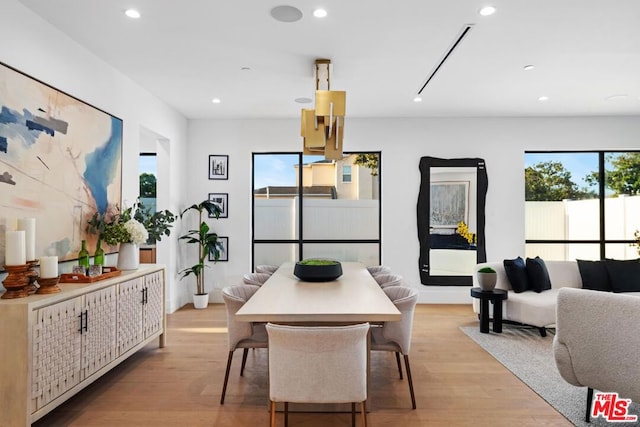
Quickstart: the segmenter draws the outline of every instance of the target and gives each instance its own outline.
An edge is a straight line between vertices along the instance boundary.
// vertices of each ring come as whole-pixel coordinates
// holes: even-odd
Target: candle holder
[[[3,285],[6,291],[0,298],[3,299],[11,299],[27,297],[28,293],[26,287],[29,283],[29,264],[25,264],[23,265],[16,265],[12,266],[6,265],[4,267],[8,274],[3,283]]]
[[[52,278],[38,278],[38,282],[40,286],[36,292],[36,294],[51,294],[61,292],[61,290],[58,285],[59,280],[60,276]]]
[[[28,283],[25,288],[28,293],[31,294],[35,293],[38,289],[36,282],[38,278],[38,274],[35,269],[39,261],[37,260],[27,261],[27,264],[29,267],[27,274],[28,276]]]

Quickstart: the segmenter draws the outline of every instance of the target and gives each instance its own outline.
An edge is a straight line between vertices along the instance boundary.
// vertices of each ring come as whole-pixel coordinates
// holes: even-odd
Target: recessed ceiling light
[[[629,96],[626,94],[614,94],[616,95],[612,95],[606,98],[604,99],[608,101],[627,99],[626,98]]]
[[[221,103],[221,100],[218,98],[213,98],[211,102],[215,104],[217,104]]]
[[[311,98],[304,97],[300,97],[293,100],[297,103],[305,104],[313,102]]]
[[[128,9],[124,12],[126,16],[133,19],[137,19],[141,17],[141,16],[140,12],[135,9]]]
[[[251,71],[251,68],[247,66],[243,66],[242,68],[241,66],[241,71]]]
[[[301,11],[295,7],[286,5],[278,6],[271,9],[270,13],[272,17],[278,21],[283,22],[293,22],[297,21],[301,19],[303,15]]]
[[[422,98],[419,96],[417,96],[413,98],[413,101],[417,103],[422,102]]]
[[[479,12],[480,15],[483,16],[489,16],[495,13],[496,12],[496,8],[492,6],[486,6],[482,8],[481,8]]]
[[[537,101],[544,102],[549,100],[549,97],[547,96],[540,96]]]
[[[522,68],[526,71],[532,70],[536,67],[533,65],[527,65]]]
[[[323,9],[316,9],[315,11],[314,9],[313,15],[317,18],[323,18],[327,16],[327,11]]]

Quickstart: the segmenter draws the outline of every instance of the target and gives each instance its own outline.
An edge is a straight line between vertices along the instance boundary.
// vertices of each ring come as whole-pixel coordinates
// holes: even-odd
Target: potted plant
[[[181,271],[181,280],[193,274],[196,279],[196,292],[194,295],[194,304],[195,308],[205,308],[208,303],[208,294],[205,290],[204,281],[204,269],[209,266],[205,265],[205,260],[211,253],[216,262],[220,257],[223,246],[216,233],[210,233],[210,227],[203,219],[203,214],[205,211],[210,215],[218,219],[221,213],[221,211],[218,205],[209,200],[205,200],[197,204],[192,205],[184,210],[180,215],[181,219],[188,211],[197,211],[199,216],[198,224],[198,228],[189,230],[185,235],[179,237],[179,240],[184,240],[189,244],[195,244],[198,248],[198,258],[197,263]]]
[[[497,280],[497,273],[493,268],[489,267],[484,267],[479,269],[477,273],[478,284],[483,291],[492,291],[495,287]]]
[[[110,246],[120,245],[117,265],[118,269],[124,270],[137,269],[139,265],[139,251],[138,246],[148,241],[150,237],[159,242],[163,236],[169,236],[172,224],[175,220],[175,215],[168,210],[151,213],[139,200],[132,206],[121,212],[101,214],[97,212],[88,220],[87,233],[98,234],[98,241],[95,252],[101,251],[101,243],[103,242]]]

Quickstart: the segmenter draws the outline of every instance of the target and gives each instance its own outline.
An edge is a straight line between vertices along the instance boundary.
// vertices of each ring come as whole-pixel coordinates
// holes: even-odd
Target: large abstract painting
[[[36,218],[36,258],[46,255],[57,255],[61,261],[75,259],[84,238],[93,249],[96,236],[86,234],[87,220],[97,211],[102,213],[115,211],[121,202],[122,156],[122,120],[83,102],[5,65],[0,63],[0,265],[4,264],[4,231],[16,228],[17,218]]]

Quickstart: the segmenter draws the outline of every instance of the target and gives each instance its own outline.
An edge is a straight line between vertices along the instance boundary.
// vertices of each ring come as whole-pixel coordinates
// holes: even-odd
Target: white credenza
[[[166,327],[165,304],[165,270],[162,265],[142,264],[138,270],[126,272],[119,276],[89,284],[59,284],[62,292],[50,295],[32,295],[26,298],[0,301],[0,426],[28,426],[83,389],[119,363],[153,340],[159,337],[159,346],[164,348]]]

